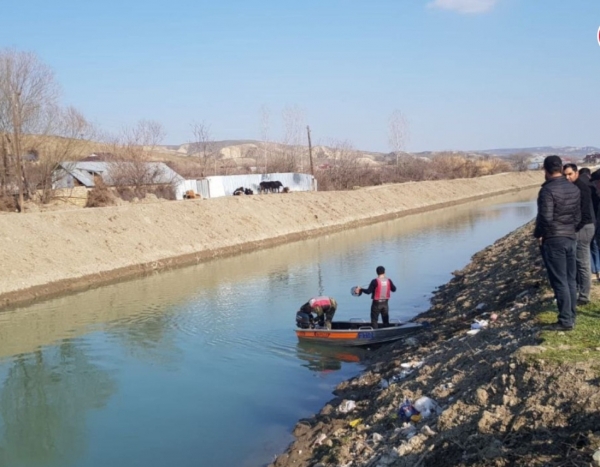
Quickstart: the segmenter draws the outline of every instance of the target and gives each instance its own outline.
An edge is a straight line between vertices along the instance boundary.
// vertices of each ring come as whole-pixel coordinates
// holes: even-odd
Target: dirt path
[[[0,307],[116,281],[153,271],[201,261],[218,256],[254,249],[423,211],[539,185],[543,180],[540,172],[502,174],[479,178],[411,183],[365,188],[347,192],[309,192],[274,195],[261,195],[147,204],[135,204],[103,208],[0,215]]]

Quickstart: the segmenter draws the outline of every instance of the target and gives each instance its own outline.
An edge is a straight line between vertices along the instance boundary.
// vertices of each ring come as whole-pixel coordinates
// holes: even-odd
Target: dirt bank
[[[557,316],[547,310],[555,310],[536,243],[532,236],[533,226],[531,222],[475,255],[467,267],[454,273],[455,278],[435,293],[430,310],[416,320],[431,323],[430,330],[406,341],[383,347],[376,351],[365,373],[338,386],[334,398],[314,417],[300,421],[294,431],[297,440],[272,465],[276,467],[343,466],[349,467],[470,466],[591,466],[593,452],[600,447],[600,303],[589,305],[580,310],[576,330],[569,333],[543,332],[539,322],[542,314]],[[407,397],[414,401],[424,396],[434,399],[438,405],[429,417],[405,425],[397,416],[398,408]],[[489,325],[474,336],[466,334],[475,319],[489,319]],[[356,402],[356,409],[349,413],[340,413],[343,402],[349,400]],[[402,363],[424,362],[409,374],[403,374]],[[596,281],[593,292],[594,301],[598,298],[600,286]],[[496,321],[490,321],[491,313],[499,315]]]
[[[467,201],[535,186],[542,182],[542,174],[537,172],[503,174],[479,178],[411,183],[365,188],[347,192],[313,192],[223,198],[180,202],[126,205],[113,207],[18,214],[0,215],[0,260],[2,264],[0,286],[0,307],[119,280],[154,271],[307,237]]]

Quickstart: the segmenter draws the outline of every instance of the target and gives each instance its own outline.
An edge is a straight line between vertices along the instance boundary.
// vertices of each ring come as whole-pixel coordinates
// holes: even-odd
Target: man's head
[[[600,189],[600,169],[595,171],[591,174],[590,181],[596,188],[596,189]]]
[[[385,268],[382,266],[378,266],[376,269],[376,273],[379,275],[381,275],[385,273]]]
[[[589,168],[585,167],[578,169],[579,176],[584,176],[588,178],[588,181],[591,175],[591,172]]]
[[[579,175],[577,165],[572,163],[568,163],[563,166],[563,173],[568,180],[573,183],[574,182],[578,179]]]
[[[543,163],[543,167],[545,171],[545,175],[546,179],[554,178],[562,175],[562,161],[560,157],[556,155],[550,155],[545,158]]]

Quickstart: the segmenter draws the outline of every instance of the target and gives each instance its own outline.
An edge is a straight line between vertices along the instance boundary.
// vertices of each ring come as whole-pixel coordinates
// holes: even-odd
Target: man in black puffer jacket
[[[580,190],[562,175],[562,161],[559,156],[552,155],[546,157],[543,164],[546,180],[539,192],[537,203],[538,211],[534,235],[539,241],[543,259],[548,275],[550,283],[554,291],[559,313],[558,322],[552,328],[558,330],[572,330],[575,324],[577,292],[576,275],[576,226],[581,222]]]

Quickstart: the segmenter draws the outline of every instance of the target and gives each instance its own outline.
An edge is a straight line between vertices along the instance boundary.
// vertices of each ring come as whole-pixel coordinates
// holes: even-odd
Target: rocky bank
[[[307,466],[369,467],[450,466],[591,466],[594,453],[600,446],[600,313],[599,308],[586,311],[596,327],[589,342],[585,342],[584,361],[565,364],[550,358],[550,350],[541,344],[541,328],[536,316],[541,309],[555,310],[537,246],[532,236],[533,223],[529,223],[475,255],[467,267],[454,273],[454,278],[435,292],[430,309],[415,320],[430,323],[429,330],[414,337],[376,350],[364,374],[337,386],[334,397],[315,417],[299,421],[294,430],[295,440],[285,453],[276,458],[271,467]],[[424,395],[438,403],[417,422],[404,422],[398,416],[398,409],[406,398],[416,401]],[[488,325],[472,336],[467,333],[475,319],[488,321]],[[598,296],[600,285],[594,283],[594,294]],[[354,404],[355,408],[346,414],[344,409]]]

